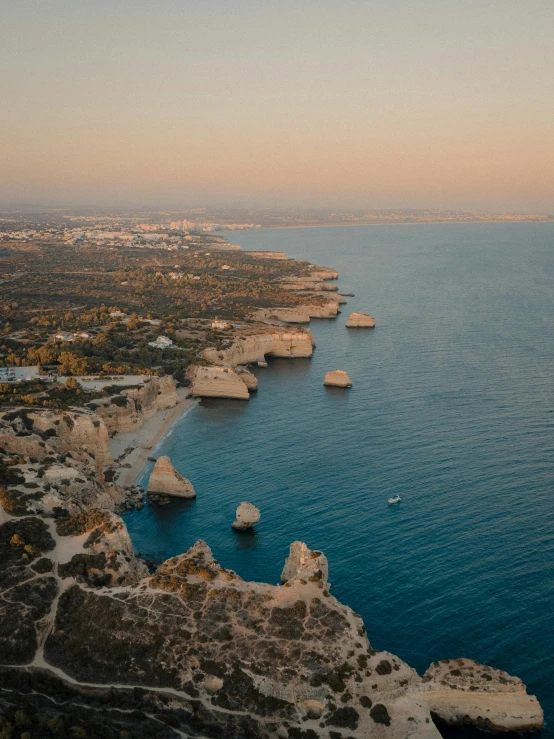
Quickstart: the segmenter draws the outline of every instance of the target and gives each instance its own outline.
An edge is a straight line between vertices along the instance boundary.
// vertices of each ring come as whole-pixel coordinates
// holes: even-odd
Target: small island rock
[[[231,527],[237,530],[244,530],[252,528],[254,524],[260,520],[261,515],[259,509],[247,502],[241,502],[236,511],[236,518]]]
[[[161,494],[171,496],[187,498],[195,498],[196,496],[192,483],[177,471],[167,456],[161,456],[157,460],[149,480],[148,489],[148,493]]]
[[[337,370],[335,371],[331,371],[326,373],[324,381],[325,386],[348,388],[352,387],[352,383],[348,375],[345,371],[341,370]]]
[[[345,324],[347,328],[374,328],[376,324],[375,320],[367,314],[355,312],[353,312],[347,320]]]

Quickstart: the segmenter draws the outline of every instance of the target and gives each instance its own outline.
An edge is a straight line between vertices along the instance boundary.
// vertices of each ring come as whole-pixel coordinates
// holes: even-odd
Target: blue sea
[[[554,223],[417,225],[269,230],[233,233],[229,239],[245,249],[283,250],[290,256],[339,269],[341,291],[355,293],[336,320],[311,321],[317,347],[311,360],[269,360],[268,369],[256,369],[260,391],[249,401],[206,401],[187,412],[155,452],[169,455],[180,472],[192,480],[199,496],[194,502],[174,501],[166,507],[148,507],[125,517],[136,549],[155,562],[182,552],[200,538],[207,540],[218,560],[246,579],[277,582],[291,541],[300,540],[328,555],[332,593],[363,616],[372,645],[394,652],[422,673],[436,659],[466,656],[519,675],[545,707],[547,722],[554,726],[554,266]],[[230,527],[237,504],[244,500],[257,504],[263,515],[253,535],[235,534]],[[324,373],[336,369],[346,369],[354,385],[350,391],[323,388]],[[347,330],[343,324],[353,310],[371,313],[378,323],[375,330]],[[387,499],[398,493],[401,504],[388,506]],[[141,476],[145,483],[152,465]],[[548,726],[543,736],[554,736]]]

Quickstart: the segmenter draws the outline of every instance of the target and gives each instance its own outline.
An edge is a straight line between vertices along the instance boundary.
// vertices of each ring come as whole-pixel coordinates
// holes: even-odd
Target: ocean
[[[317,346],[312,359],[270,359],[268,369],[256,369],[260,390],[248,401],[205,401],[189,410],[155,452],[169,455],[180,472],[192,480],[198,495],[195,501],[174,501],[125,516],[136,550],[156,562],[183,552],[199,538],[206,539],[220,563],[246,579],[277,583],[291,541],[301,540],[329,557],[331,593],[363,616],[372,646],[394,652],[421,673],[436,659],[467,656],[521,677],[543,705],[549,725],[554,723],[554,250],[554,224],[448,224],[264,230],[229,234],[229,239],[245,248],[285,251],[289,256],[338,268],[340,291],[355,293],[336,320],[311,321]],[[231,529],[235,508],[243,499],[260,507],[262,517],[253,534],[240,535]],[[371,313],[378,325],[374,330],[347,330],[343,323],[353,310]],[[350,390],[323,388],[324,373],[336,369],[346,369],[354,385]],[[386,500],[397,493],[403,501],[390,507]],[[543,736],[554,737],[554,729],[547,726]],[[152,464],[141,475],[147,480]]]

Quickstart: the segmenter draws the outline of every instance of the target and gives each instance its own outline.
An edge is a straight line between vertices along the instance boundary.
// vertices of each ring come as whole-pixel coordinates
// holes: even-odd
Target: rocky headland
[[[241,376],[228,367],[204,366],[195,366],[189,372],[189,376],[191,383],[191,388],[193,397],[198,398],[228,398],[242,400],[249,400],[250,396],[248,386]]]
[[[235,367],[242,365],[252,364],[266,357],[296,358],[301,357],[307,358],[313,356],[314,340],[310,331],[302,327],[296,328],[275,326],[270,329],[266,326],[253,326],[238,332],[233,337],[231,345],[223,349],[210,348],[204,351],[203,358],[211,363],[228,367]]]

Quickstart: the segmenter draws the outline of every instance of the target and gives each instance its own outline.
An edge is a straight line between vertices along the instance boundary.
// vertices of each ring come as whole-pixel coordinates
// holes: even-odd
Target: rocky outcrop
[[[192,395],[196,398],[226,398],[244,400],[249,400],[249,393],[247,384],[240,376],[229,367],[209,366],[199,366],[191,368],[189,372],[189,376],[191,380]]]
[[[433,663],[424,675],[420,689],[432,713],[445,723],[452,726],[470,725],[480,729],[496,732],[518,732],[540,730],[544,724],[544,715],[539,703],[535,696],[527,694],[526,687],[520,679],[500,670],[466,659],[454,659]]]
[[[178,472],[173,465],[169,457],[162,456],[157,459],[149,480],[148,487],[148,493],[155,493],[169,496],[185,498],[195,498],[196,496],[192,483]]]
[[[61,452],[70,451],[84,462],[89,462],[92,458],[95,464],[97,478],[100,482],[104,482],[104,468],[112,463],[113,459],[110,453],[108,443],[108,433],[106,427],[101,418],[94,415],[84,415],[73,413],[62,414],[58,429],[58,433],[61,443]]]
[[[348,388],[352,387],[352,383],[346,371],[340,370],[330,371],[325,374],[324,385],[334,387]]]
[[[311,319],[323,319],[336,318],[339,312],[338,303],[338,295],[330,295],[327,300],[316,303],[308,303],[299,305],[297,309],[302,312],[307,312]]]
[[[280,323],[282,322],[300,324],[305,324],[310,322],[310,317],[309,312],[304,311],[300,308],[265,308],[257,311],[252,315],[252,320],[268,323]]]
[[[328,587],[328,562],[326,557],[319,551],[311,551],[304,542],[298,541],[291,543],[288,556],[281,574],[281,583],[287,583],[300,582],[304,584],[308,582],[316,583],[319,588]]]
[[[374,328],[376,324],[375,320],[367,314],[355,312],[353,312],[347,320],[345,324],[347,328]]]
[[[319,318],[323,319],[336,317],[339,311],[338,306],[341,301],[341,297],[337,294],[332,294],[313,302],[306,302],[292,308],[266,308],[258,310],[251,316],[253,320],[269,323],[284,322],[298,324],[308,323],[312,319]]]
[[[10,472],[1,496],[4,508],[13,515],[26,515],[30,514],[51,515],[54,511],[65,510],[71,514],[91,508],[114,510],[124,502],[124,493],[116,484],[104,482],[104,466],[113,461],[107,446],[107,433],[101,419],[90,413],[39,411],[24,409],[16,409],[0,415],[0,460],[2,452],[10,464]],[[22,462],[26,457],[29,462]]]
[[[232,523],[232,528],[238,530],[246,530],[252,528],[254,524],[260,520],[261,515],[259,509],[253,505],[247,502],[243,502],[236,508],[236,520]]]
[[[129,433],[135,431],[141,427],[145,419],[149,418],[159,411],[174,407],[179,401],[177,394],[175,382],[171,376],[158,377],[154,376],[147,381],[142,387],[128,390],[122,389],[118,402],[109,401],[98,406],[96,412],[103,420],[110,435],[114,433]]]
[[[250,392],[254,392],[258,390],[258,380],[256,376],[245,368],[240,366],[235,369],[241,380],[245,383],[247,387]]]
[[[319,277],[323,280],[335,280],[339,278],[339,273],[336,269],[328,267],[324,267],[315,265],[311,265],[310,273],[312,276]]]
[[[251,364],[266,356],[293,358],[298,357],[311,357],[313,352],[313,335],[306,329],[293,330],[277,327],[272,331],[241,335],[233,341],[232,346],[226,349],[219,350],[211,348],[204,351],[203,357],[214,364],[232,367],[239,365]]]
[[[281,260],[286,260],[288,259],[287,255],[283,252],[277,251],[246,251],[245,253],[249,256],[254,256],[260,258],[272,259]]]

